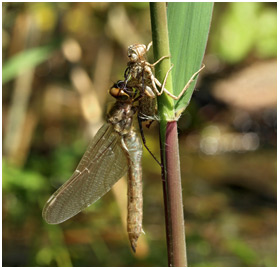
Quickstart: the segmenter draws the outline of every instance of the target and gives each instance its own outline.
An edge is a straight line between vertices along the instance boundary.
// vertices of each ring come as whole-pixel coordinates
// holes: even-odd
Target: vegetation
[[[2,39],[3,65],[3,106],[2,111],[3,140],[2,183],[3,193],[3,266],[167,266],[167,257],[160,171],[149,154],[144,151],[143,164],[144,198],[144,235],[140,238],[136,256],[131,253],[125,228],[126,196],[125,180],[119,182],[115,188],[87,210],[61,225],[47,225],[41,217],[42,207],[53,191],[69,177],[75,168],[93,134],[101,125],[109,103],[107,91],[112,83],[122,78],[127,60],[126,53],[128,45],[135,43],[148,44],[151,40],[149,4],[145,3],[3,3],[3,35]],[[190,104],[178,120],[184,212],[187,240],[188,265],[193,266],[276,266],[276,103],[272,97],[276,76],[273,72],[277,54],[276,3],[215,3],[214,11],[205,59],[206,69],[201,74]],[[158,126],[154,122],[149,129],[145,128],[147,144],[155,155],[159,157]],[[172,86],[179,91],[183,86]],[[235,100],[240,91],[241,98]],[[151,52],[149,61],[153,62]]]

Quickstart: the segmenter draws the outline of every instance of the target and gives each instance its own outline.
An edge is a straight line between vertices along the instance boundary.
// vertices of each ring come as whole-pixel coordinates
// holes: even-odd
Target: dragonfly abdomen
[[[142,188],[142,170],[141,166],[142,150],[142,146],[140,138],[137,133],[132,130],[128,135],[124,137],[124,142],[127,149],[128,171],[128,201],[127,230],[132,249],[135,253],[137,245],[137,241],[142,232],[143,205]]]

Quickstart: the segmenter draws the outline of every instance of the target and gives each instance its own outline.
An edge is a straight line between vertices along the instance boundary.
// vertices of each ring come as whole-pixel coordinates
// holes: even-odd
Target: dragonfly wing
[[[49,224],[58,224],[70,218],[78,213],[83,209],[87,207],[96,201],[109,191],[113,185],[124,175],[128,168],[127,157],[121,146],[121,138],[118,133],[115,132],[113,127],[111,124],[106,123],[101,128],[91,142],[81,160],[76,170],[69,180],[60,187],[50,198],[47,202],[43,210],[43,217]]]

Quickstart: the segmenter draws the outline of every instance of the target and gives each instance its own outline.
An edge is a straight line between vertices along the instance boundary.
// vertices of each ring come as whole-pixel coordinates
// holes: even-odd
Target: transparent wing
[[[70,218],[78,213],[83,209],[87,207],[96,201],[111,189],[111,188],[125,173],[128,167],[127,158],[124,151],[121,146],[121,138],[114,130],[113,125],[106,123],[99,130],[91,142],[82,158],[76,170],[69,180],[60,187],[50,198],[47,202],[43,210],[43,217],[49,224],[58,224]]]

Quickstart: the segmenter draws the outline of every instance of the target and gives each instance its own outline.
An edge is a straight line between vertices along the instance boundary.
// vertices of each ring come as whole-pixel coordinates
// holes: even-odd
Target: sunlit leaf
[[[180,93],[189,79],[201,66],[207,42],[209,31],[213,8],[213,3],[198,2],[190,3],[191,2],[184,3],[178,2],[180,3],[169,3],[167,11],[170,48],[171,54],[171,62],[175,65],[172,71],[173,91],[176,96]],[[195,82],[193,82],[182,98],[175,103],[176,114],[179,115],[188,106],[195,86]]]

